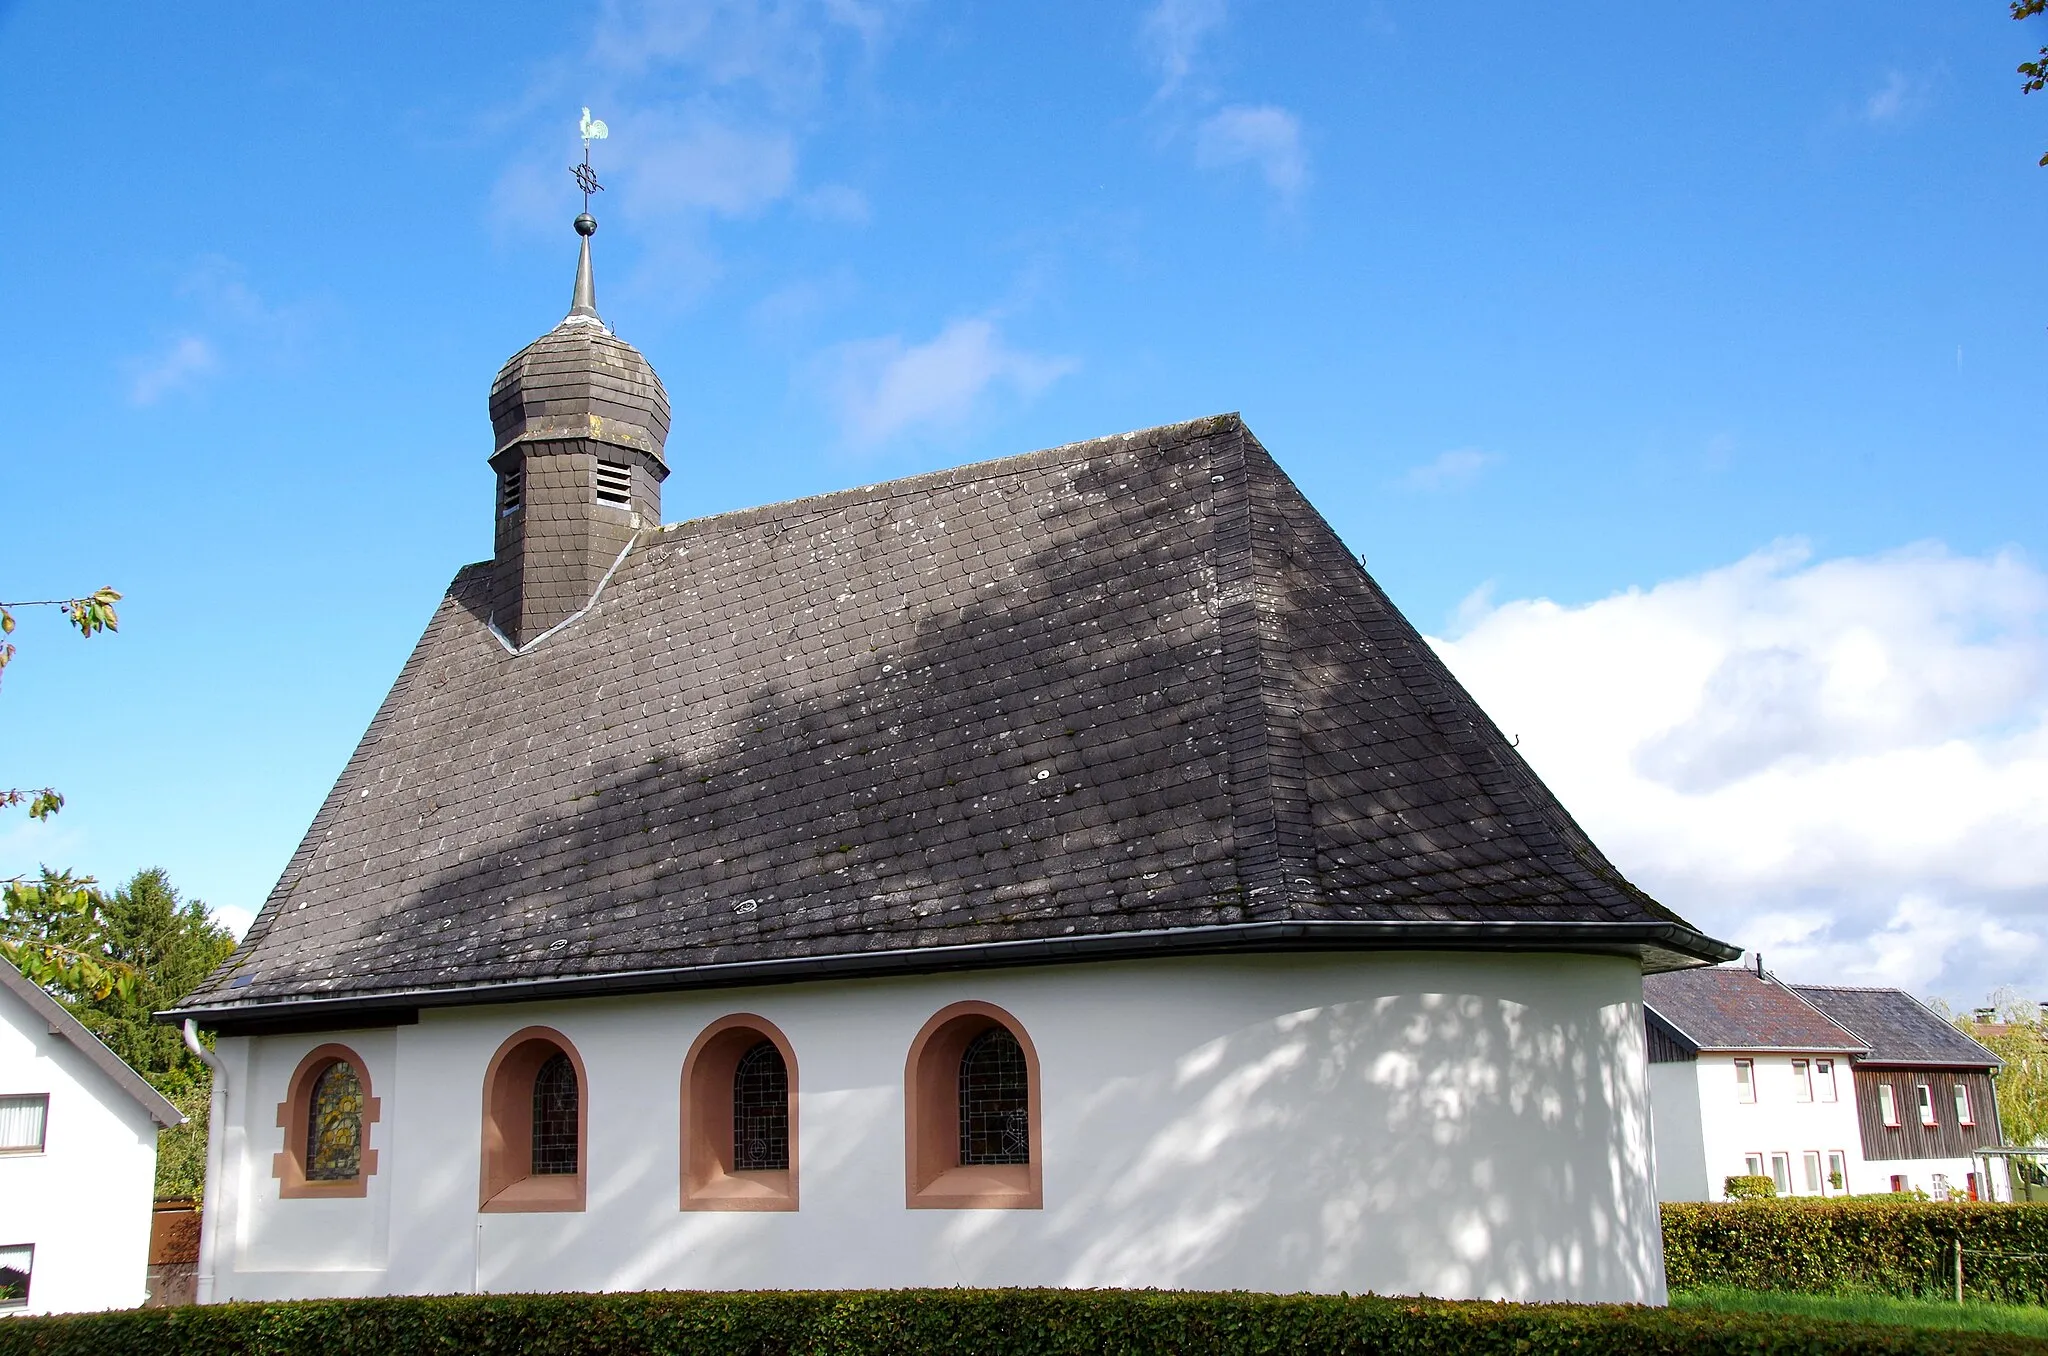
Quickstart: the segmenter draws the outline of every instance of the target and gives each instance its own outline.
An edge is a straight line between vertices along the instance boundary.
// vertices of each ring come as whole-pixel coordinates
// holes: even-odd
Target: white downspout
[[[200,1041],[196,1021],[189,1018],[183,1022],[183,1042],[212,1073],[209,1112],[209,1135],[206,1156],[206,1176],[202,1199],[199,1256],[195,1292],[196,1303],[203,1305],[213,1302],[219,1213],[229,1105],[229,1080],[224,1063]]]

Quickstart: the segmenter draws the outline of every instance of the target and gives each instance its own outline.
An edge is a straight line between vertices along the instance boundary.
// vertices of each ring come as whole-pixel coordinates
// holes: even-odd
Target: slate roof
[[[1870,1049],[1862,1063],[1990,1068],[2001,1065],[1999,1056],[1955,1028],[1913,997],[1899,989],[1800,985],[1792,987],[1808,1002],[1857,1035]]]
[[[51,1035],[57,1036],[78,1049],[115,1087],[142,1108],[161,1128],[172,1128],[186,1121],[182,1113],[76,1018],[9,962],[0,958],[0,986],[28,1008]]]
[[[1792,988],[1744,967],[1722,967],[1645,975],[1644,1006],[1696,1050],[1781,1050],[1861,1053],[1866,1043],[1803,1000]]]
[[[485,629],[488,564],[461,570],[236,955],[180,1008],[215,1025],[326,1011],[1194,950],[1410,945],[1631,951],[1651,969],[1733,957],[1628,883],[1603,857],[1234,414],[646,531],[584,616],[516,658]]]

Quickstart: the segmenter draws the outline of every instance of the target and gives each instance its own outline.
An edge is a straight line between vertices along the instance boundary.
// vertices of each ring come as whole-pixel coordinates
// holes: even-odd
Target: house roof
[[[1795,989],[1807,1001],[1856,1034],[1869,1048],[1866,1063],[1991,1068],[2001,1064],[1997,1055],[1951,1025],[1912,996],[1898,989],[1841,986],[1799,985]]]
[[[1701,1050],[1773,1050],[1863,1052],[1864,1042],[1804,1001],[1790,987],[1743,967],[1719,967],[1646,975],[1644,982],[1644,1005],[1692,1045]]]
[[[582,617],[515,657],[486,628],[489,564],[461,570],[239,950],[180,1010],[220,1027],[259,1018],[540,996],[1189,951],[1404,945],[1630,951],[1652,969],[1734,956],[1632,886],[1595,847],[1234,414],[645,531]]]
[[[164,1128],[176,1127],[187,1118],[77,1019],[5,959],[0,959],[0,986],[29,1008],[51,1034],[63,1039],[76,1048],[114,1084]]]

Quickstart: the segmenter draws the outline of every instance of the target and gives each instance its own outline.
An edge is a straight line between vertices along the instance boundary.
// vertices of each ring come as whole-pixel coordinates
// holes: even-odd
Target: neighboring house
[[[951,1285],[1177,1286],[1659,1302],[1665,1295],[1641,1025],[1642,973],[1733,956],[1633,887],[1597,850],[1236,416],[1215,417],[662,528],[669,403],[650,365],[598,319],[585,239],[570,316],[507,363],[492,390],[495,558],[462,569],[236,954],[172,1014],[219,1033],[200,1299],[484,1291]],[[690,418],[678,469],[724,454]]]
[[[1747,968],[1725,967],[1649,975],[1644,980],[1645,1025],[1652,1094],[1659,1199],[1671,1201],[1724,1200],[1726,1178],[1738,1175],[1769,1177],[1781,1196],[1832,1196],[1883,1189],[1866,1167],[1858,1125],[1851,1060],[1866,1053],[1863,1042],[1774,979]]]
[[[1972,1199],[2004,1194],[2002,1169],[1987,1180],[1976,1150],[2002,1146],[1992,1074],[2001,1065],[1997,1056],[1909,995],[1896,989],[1793,985],[1799,996],[1852,1032],[1868,1047],[1854,1073],[1863,1155],[1891,1191],[1920,1190],[1939,1198],[1966,1193]]]
[[[134,1307],[145,1299],[158,1130],[183,1123],[178,1111],[62,1007],[5,960],[0,960],[0,1312],[46,1313]]]

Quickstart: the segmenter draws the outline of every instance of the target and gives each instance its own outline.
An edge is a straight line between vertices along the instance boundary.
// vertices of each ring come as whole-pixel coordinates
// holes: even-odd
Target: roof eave
[[[187,1117],[90,1030],[8,961],[0,958],[0,985],[20,999],[41,1019],[51,1034],[69,1043],[155,1121],[161,1128],[170,1129],[182,1124]]]
[[[190,1019],[211,1030],[237,1035],[236,1028],[313,1030],[338,1028],[351,1015],[377,1014],[376,1026],[410,1021],[419,1009],[969,970],[1174,956],[1260,954],[1368,950],[1467,950],[1634,955],[1646,969],[1674,969],[1732,959],[1740,951],[1681,924],[1662,922],[1421,922],[1291,920],[1103,935],[891,950],[472,984],[368,991],[330,998],[300,996],[248,1002],[197,1003],[161,1012],[155,1017],[170,1024]]]

